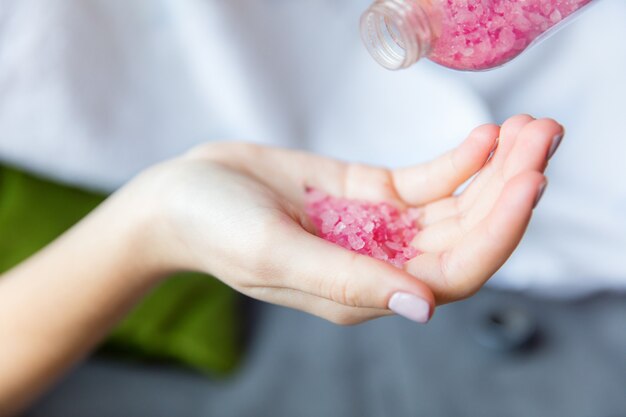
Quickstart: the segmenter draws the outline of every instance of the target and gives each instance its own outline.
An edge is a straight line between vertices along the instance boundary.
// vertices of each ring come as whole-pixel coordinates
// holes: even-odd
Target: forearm
[[[21,407],[44,389],[60,374],[89,351],[142,295],[157,282],[159,273],[153,268],[144,248],[143,224],[150,219],[143,213],[124,213],[124,205],[113,199],[102,206],[54,243],[3,276],[0,281],[0,415],[9,414]]]

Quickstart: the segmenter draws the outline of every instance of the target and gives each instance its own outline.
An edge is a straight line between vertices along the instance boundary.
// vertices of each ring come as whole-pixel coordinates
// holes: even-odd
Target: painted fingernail
[[[556,152],[558,149],[564,136],[563,133],[558,133],[552,140],[552,142],[549,150],[548,153],[547,159],[550,160]]]
[[[533,208],[536,208],[543,196],[546,188],[547,186],[547,182],[543,182],[540,186],[538,190],[536,198],[534,204]]]
[[[397,314],[415,322],[423,324],[427,323],[430,318],[430,304],[425,300],[414,295],[408,293],[396,292],[391,298],[388,305],[389,309]]]

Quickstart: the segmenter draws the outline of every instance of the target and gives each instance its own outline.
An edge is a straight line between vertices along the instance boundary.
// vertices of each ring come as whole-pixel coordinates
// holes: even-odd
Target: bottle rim
[[[423,20],[421,11],[418,5],[402,0],[380,0],[375,3],[362,15],[360,25],[362,39],[370,55],[381,65],[390,70],[398,70],[407,68],[414,64],[420,59],[428,45],[425,45],[426,41],[419,31],[425,26]]]

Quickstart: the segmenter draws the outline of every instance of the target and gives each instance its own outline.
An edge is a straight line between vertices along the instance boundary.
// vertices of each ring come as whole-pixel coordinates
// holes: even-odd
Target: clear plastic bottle
[[[403,69],[415,64],[420,58],[425,57],[441,65],[458,70],[476,71],[498,67],[516,57],[536,41],[589,4],[598,0],[376,0],[361,18],[361,31],[363,40],[372,56],[387,69]]]

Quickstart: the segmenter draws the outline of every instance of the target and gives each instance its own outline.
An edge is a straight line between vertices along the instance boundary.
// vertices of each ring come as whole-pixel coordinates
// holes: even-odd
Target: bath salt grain
[[[549,29],[590,2],[592,0],[439,0],[436,4],[441,4],[440,11],[441,20],[438,39],[432,46],[429,59],[451,68],[470,70],[480,70],[500,66],[518,55],[529,46],[532,42]]]
[[[513,59],[548,32],[594,1],[590,0],[375,0],[371,7],[365,12],[361,20],[361,33],[366,46],[371,54],[380,64],[389,69],[408,68],[424,57],[449,68],[472,71],[496,68]]]
[[[410,209],[402,211],[388,203],[373,203],[365,201],[333,197],[319,190],[310,188],[306,190],[307,213],[315,225],[319,236],[326,240],[358,253],[388,262],[396,267],[400,267],[405,263],[418,255],[418,251],[410,243],[418,233],[416,222],[418,215],[417,209]]]

